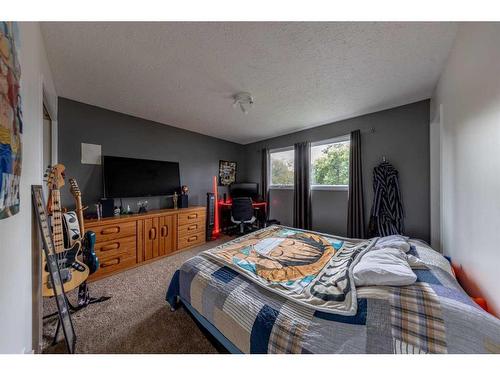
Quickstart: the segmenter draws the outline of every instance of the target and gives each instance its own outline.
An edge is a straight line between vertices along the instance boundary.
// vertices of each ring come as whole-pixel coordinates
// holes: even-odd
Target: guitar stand
[[[75,307],[75,306],[71,304],[67,297],[65,297],[67,303],[70,310],[70,314],[78,311],[85,307],[86,307],[90,304],[103,302],[111,298],[112,297],[109,297],[91,298],[89,303],[87,305]],[[57,344],[57,340],[61,324],[61,320],[59,318],[58,320],[56,330],[52,341],[51,346],[53,346]],[[58,312],[42,317],[45,319],[58,314]]]
[[[75,306],[71,303],[65,294],[65,299],[69,309],[70,313],[74,313],[86,307],[91,304],[100,303],[109,300],[112,296],[102,296],[97,298],[95,297],[89,297],[89,301],[85,304],[80,306]],[[61,323],[60,319],[58,319],[56,330],[52,342],[52,346],[56,345]],[[42,317],[43,319],[47,319],[52,317],[58,315],[57,311]]]
[[[59,318],[58,317],[56,330],[54,336],[52,340],[51,346],[55,346],[57,344],[57,340],[61,326],[61,319]],[[66,295],[64,293],[64,297],[68,306],[70,314],[74,312],[78,311],[70,302]],[[43,316],[42,319],[48,319],[59,314],[58,310],[56,312]]]
[[[104,302],[112,298],[110,297],[112,296],[102,296],[98,298],[94,297],[91,297],[89,302],[86,304],[82,306],[75,306],[71,303],[67,297],[65,297],[70,311],[70,313],[74,313],[86,307],[91,304],[99,303]],[[43,319],[48,319],[58,314],[57,310],[56,312],[43,316]]]
[[[90,304],[105,302],[111,298],[110,296],[92,297],[90,296],[90,292],[88,286],[86,282],[79,286],[78,297],[78,306],[75,307],[68,302],[69,306],[74,310],[72,311],[78,311],[83,308],[88,306]]]

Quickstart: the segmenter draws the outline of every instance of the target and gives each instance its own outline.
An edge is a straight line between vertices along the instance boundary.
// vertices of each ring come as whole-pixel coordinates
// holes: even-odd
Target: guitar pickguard
[[[60,269],[63,269],[71,267],[76,261],[77,256],[80,250],[81,246],[79,242],[77,242],[69,249],[64,251],[64,252],[51,255],[52,258],[56,260],[58,265]],[[48,268],[46,264],[45,269],[48,273]]]

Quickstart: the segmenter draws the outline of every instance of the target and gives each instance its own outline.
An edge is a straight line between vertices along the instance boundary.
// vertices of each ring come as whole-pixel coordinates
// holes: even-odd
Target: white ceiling
[[[434,89],[456,34],[457,25],[452,23],[229,23],[51,23],[42,23],[42,29],[58,95],[86,103],[228,140],[244,144],[428,98]],[[255,105],[246,115],[232,105],[231,96],[238,91],[248,91],[254,95]]]

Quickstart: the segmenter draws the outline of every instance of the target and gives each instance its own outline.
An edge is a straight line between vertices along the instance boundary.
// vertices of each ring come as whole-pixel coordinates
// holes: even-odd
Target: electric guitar
[[[85,232],[83,213],[84,207],[83,207],[81,198],[82,194],[76,181],[73,177],[69,179],[70,187],[70,191],[73,196],[75,200],[76,209],[75,209],[78,219],[80,231],[83,237],[83,260],[85,264],[89,267],[90,274],[93,274],[99,267],[99,261],[95,253],[94,247],[96,240],[96,236],[94,232],[90,231]]]
[[[52,214],[51,220],[53,241],[56,257],[65,293],[77,287],[85,281],[89,274],[89,268],[78,260],[78,256],[80,255],[81,247],[80,241],[76,241],[69,249],[64,249],[64,241],[60,189],[64,184],[64,172],[65,168],[61,163],[49,168],[46,174],[49,194],[47,211]],[[54,296],[54,291],[45,256],[43,254],[42,271],[42,296],[47,297]]]

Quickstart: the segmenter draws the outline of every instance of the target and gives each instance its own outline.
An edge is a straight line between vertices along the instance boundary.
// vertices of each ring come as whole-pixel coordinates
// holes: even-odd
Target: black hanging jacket
[[[373,169],[373,185],[374,195],[370,218],[369,228],[368,232],[370,237],[381,236],[386,236],[404,233],[404,214],[401,195],[398,178],[398,171],[392,165],[387,162],[383,162]]]

